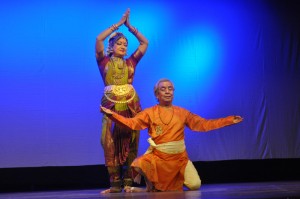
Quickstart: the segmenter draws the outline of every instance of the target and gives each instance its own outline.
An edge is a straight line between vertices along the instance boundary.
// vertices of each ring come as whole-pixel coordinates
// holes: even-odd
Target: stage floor
[[[205,199],[222,199],[251,198],[280,198],[291,199],[300,198],[300,181],[290,181],[288,182],[270,182],[248,183],[213,184],[203,184],[199,191],[170,192],[142,193],[125,193],[103,194],[99,194],[100,190],[101,191],[105,189],[99,189],[81,190],[47,191],[8,193],[0,193],[0,199],[92,199],[96,198],[100,199],[105,198],[122,198],[145,199],[194,199],[198,198]]]

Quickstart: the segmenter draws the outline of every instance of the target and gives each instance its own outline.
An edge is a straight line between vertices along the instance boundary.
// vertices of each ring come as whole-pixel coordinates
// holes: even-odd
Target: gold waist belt
[[[105,87],[104,90],[104,94],[106,98],[110,101],[114,103],[127,103],[133,100],[135,96],[135,92],[134,87],[130,84],[127,84],[123,85],[110,85]],[[111,94],[117,97],[125,97],[129,95],[133,95],[130,97],[131,98],[124,101],[120,101],[111,99],[108,95],[110,95]]]

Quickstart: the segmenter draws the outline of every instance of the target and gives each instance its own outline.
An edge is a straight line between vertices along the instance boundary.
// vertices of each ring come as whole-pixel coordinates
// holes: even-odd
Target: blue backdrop
[[[153,93],[153,87],[157,80],[164,77],[172,79],[176,87],[174,104],[184,107],[205,118],[216,118],[236,114],[244,117],[244,123],[205,133],[195,133],[186,128],[186,143],[191,161],[206,161],[244,159],[300,158],[300,27],[299,3],[295,1],[216,1],[189,0],[183,1],[160,0],[142,1],[121,1],[81,0],[73,1],[63,0],[41,1],[33,0],[21,1],[14,0],[0,4],[0,93],[0,168],[104,164],[103,150],[100,145],[100,132],[102,115],[99,111],[100,101],[104,87],[96,64],[94,48],[96,36],[103,30],[117,22],[127,8],[131,9],[130,22],[149,39],[148,51],[139,64],[135,76],[134,85],[140,97],[143,108],[151,106],[156,103]],[[129,38],[129,54],[136,49],[138,42],[124,26],[119,29]],[[148,146],[147,140],[147,131],[141,131],[139,154],[144,153]]]

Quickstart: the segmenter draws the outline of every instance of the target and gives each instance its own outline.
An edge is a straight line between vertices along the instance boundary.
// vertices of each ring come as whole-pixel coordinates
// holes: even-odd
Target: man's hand
[[[100,112],[101,112],[107,115],[112,115],[113,113],[111,110],[106,108],[102,106],[100,106]]]
[[[243,119],[241,116],[234,116],[233,121],[233,123],[238,123],[244,120]]]

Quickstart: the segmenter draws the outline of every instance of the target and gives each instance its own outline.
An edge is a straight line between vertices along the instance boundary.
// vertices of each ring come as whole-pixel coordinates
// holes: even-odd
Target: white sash
[[[148,141],[150,145],[145,154],[151,153],[152,152],[154,148],[162,152],[169,154],[176,154],[184,152],[186,148],[184,140],[175,141],[159,144],[158,145],[151,139],[153,138],[148,138],[147,142]]]

